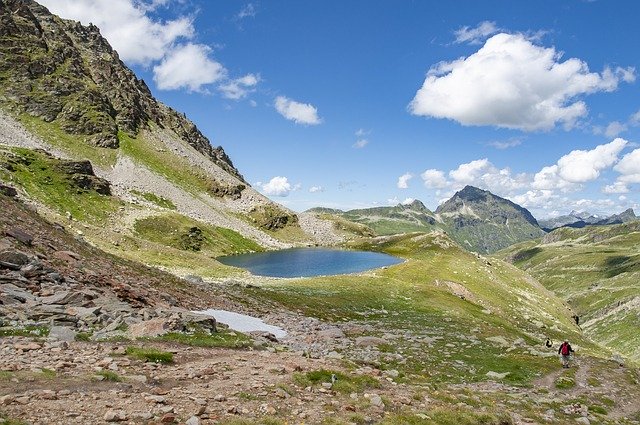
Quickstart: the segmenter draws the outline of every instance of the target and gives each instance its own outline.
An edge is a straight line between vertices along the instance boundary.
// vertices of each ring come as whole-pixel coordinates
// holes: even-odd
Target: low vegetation
[[[173,363],[173,354],[169,352],[163,351],[158,350],[153,348],[147,348],[132,346],[126,347],[126,355],[141,360],[149,362],[158,363]]]

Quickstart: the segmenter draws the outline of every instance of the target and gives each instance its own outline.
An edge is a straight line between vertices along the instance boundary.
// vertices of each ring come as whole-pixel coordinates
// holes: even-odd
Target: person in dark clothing
[[[552,346],[553,345],[551,340],[549,339],[551,338],[547,338],[545,344],[545,345],[547,348],[551,348]]]
[[[571,355],[574,351],[568,341],[564,341],[560,346],[558,350],[558,354],[562,357],[561,358],[563,368],[569,368],[570,357]]]

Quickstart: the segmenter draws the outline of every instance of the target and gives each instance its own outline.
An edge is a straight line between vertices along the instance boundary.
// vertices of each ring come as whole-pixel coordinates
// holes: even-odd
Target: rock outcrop
[[[56,122],[64,132],[83,136],[86,143],[96,146],[117,149],[120,143],[120,132],[136,135],[152,123],[173,132],[230,174],[243,181],[242,177],[222,148],[213,146],[194,124],[176,111],[156,101],[144,81],[139,79],[125,66],[95,25],[84,26],[78,22],[61,19],[51,14],[46,8],[31,0],[0,0],[0,101],[18,114],[28,114],[48,122]]]

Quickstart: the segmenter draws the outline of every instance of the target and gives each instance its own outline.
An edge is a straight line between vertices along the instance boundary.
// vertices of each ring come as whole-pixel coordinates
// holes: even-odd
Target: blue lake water
[[[404,260],[385,254],[365,251],[355,251],[319,248],[296,248],[284,250],[219,257],[217,259],[223,264],[249,270],[253,274],[263,276],[292,278],[297,277],[308,277],[324,275],[333,275],[355,273],[400,263]]]

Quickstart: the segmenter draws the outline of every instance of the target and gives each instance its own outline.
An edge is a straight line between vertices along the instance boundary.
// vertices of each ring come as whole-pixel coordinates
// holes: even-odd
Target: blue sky
[[[640,100],[637,74],[640,67],[638,52],[640,1],[487,1],[465,2],[407,1],[355,1],[107,0],[41,0],[44,5],[63,17],[96,24],[130,67],[147,82],[156,97],[191,118],[214,145],[221,145],[250,184],[273,200],[299,212],[317,205],[345,209],[392,205],[418,198],[432,209],[466,184],[482,187],[529,208],[538,219],[566,213],[573,209],[605,214],[633,207],[640,213]]]

